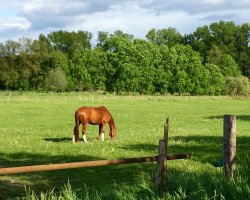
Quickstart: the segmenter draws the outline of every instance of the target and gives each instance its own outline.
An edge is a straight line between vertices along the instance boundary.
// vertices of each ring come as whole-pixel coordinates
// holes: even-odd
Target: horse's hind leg
[[[72,142],[74,143],[79,139],[76,135],[76,127],[74,127],[73,132]]]
[[[98,139],[102,141],[104,141],[104,135],[103,128],[103,124],[100,124],[99,127],[99,135]]]
[[[86,136],[87,123],[83,123],[85,124],[82,124],[82,129],[83,141],[87,143],[88,143]]]

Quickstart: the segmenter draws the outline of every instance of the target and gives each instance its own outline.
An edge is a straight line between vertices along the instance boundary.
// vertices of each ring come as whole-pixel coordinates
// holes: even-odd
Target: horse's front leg
[[[98,139],[101,140],[102,138],[102,124],[100,124],[99,127],[99,135]]]
[[[103,123],[99,125],[99,140],[104,141],[104,133],[106,125],[106,123]]]
[[[88,143],[86,136],[87,123],[83,123],[82,125],[82,129],[83,141],[87,143]]]

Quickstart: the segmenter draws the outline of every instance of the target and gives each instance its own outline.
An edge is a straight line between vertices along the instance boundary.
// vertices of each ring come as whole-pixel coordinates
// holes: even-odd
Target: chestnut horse
[[[116,129],[114,121],[112,116],[106,107],[102,106],[100,107],[81,107],[76,110],[75,115],[75,125],[73,135],[73,140],[72,138],[73,143],[74,143],[79,140],[79,125],[82,124],[82,129],[83,141],[87,143],[86,134],[86,129],[88,124],[97,125],[99,125],[99,140],[105,141],[104,140],[104,134],[107,123],[109,124],[110,130],[109,135],[111,139],[114,139],[116,134]]]

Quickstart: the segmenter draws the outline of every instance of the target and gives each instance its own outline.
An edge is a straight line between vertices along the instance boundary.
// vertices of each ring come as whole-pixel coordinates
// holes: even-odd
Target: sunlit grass
[[[193,153],[192,160],[169,161],[168,198],[174,199],[203,197],[207,195],[207,199],[221,199],[225,197],[224,191],[228,186],[234,191],[233,195],[248,194],[250,188],[242,187],[245,183],[249,185],[249,180],[242,170],[246,170],[246,157],[250,152],[249,146],[250,140],[250,120],[249,99],[233,99],[229,97],[147,96],[117,96],[113,94],[83,93],[32,93],[0,92],[0,166],[4,167],[92,160],[157,155],[158,141],[163,138],[163,124],[168,116],[170,122],[169,143],[168,153]],[[82,189],[86,186],[90,197],[106,199],[147,199],[167,198],[166,196],[157,196],[157,192],[153,182],[156,168],[156,162],[146,164],[139,164],[99,167],[35,173],[0,176],[0,198],[10,198],[26,195],[24,185],[38,194],[54,196],[67,189],[60,190],[69,183],[72,191],[71,195],[78,195],[79,199],[84,193]],[[93,106],[105,105],[112,112],[118,131],[116,141],[109,141],[107,131],[105,135],[105,142],[98,141],[98,127],[90,125],[87,129],[87,137],[90,142],[86,144],[81,141],[73,145],[71,140],[74,123],[74,113],[77,108],[84,105]],[[235,114],[237,118],[237,162],[239,173],[237,181],[241,186],[234,187],[223,182],[222,169],[212,165],[213,162],[218,162],[222,157],[223,114]]]

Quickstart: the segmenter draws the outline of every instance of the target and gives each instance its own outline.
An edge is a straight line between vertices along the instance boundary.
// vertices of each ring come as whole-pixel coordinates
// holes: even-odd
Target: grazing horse
[[[112,116],[106,107],[102,106],[100,107],[81,107],[76,110],[75,115],[75,125],[73,133],[73,140],[72,138],[73,143],[74,143],[79,140],[79,125],[82,124],[82,129],[83,141],[87,143],[86,134],[86,129],[88,124],[97,125],[99,125],[99,140],[105,141],[104,140],[104,134],[107,123],[109,124],[110,130],[109,135],[111,139],[114,139],[116,134],[116,129],[114,121]]]

